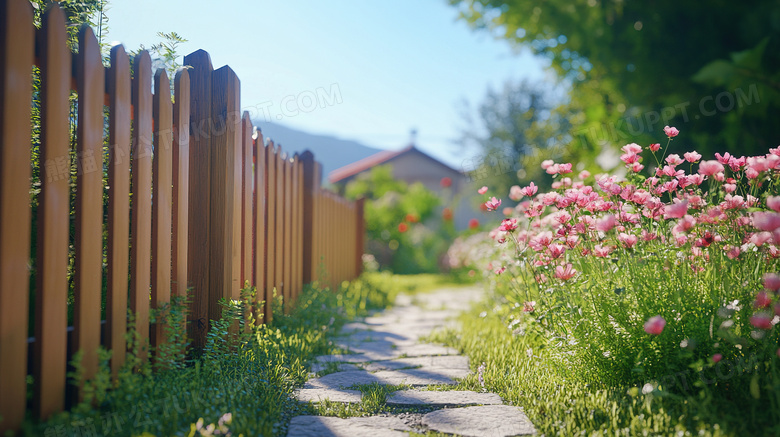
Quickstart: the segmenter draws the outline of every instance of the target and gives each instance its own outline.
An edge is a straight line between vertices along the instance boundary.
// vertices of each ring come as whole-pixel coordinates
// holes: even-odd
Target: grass
[[[252,326],[252,321],[243,320],[241,304],[225,303],[222,320],[213,322],[205,349],[183,361],[183,350],[166,350],[170,362],[161,365],[143,364],[136,360],[137,349],[128,356],[128,365],[113,382],[108,372],[108,354],[103,353],[103,363],[96,379],[87,383],[88,395],[84,402],[41,423],[30,417],[23,426],[22,435],[160,436],[165,435],[200,436],[230,433],[234,435],[286,435],[290,419],[296,415],[320,413],[345,417],[389,410],[385,404],[388,392],[402,387],[363,387],[365,400],[359,405],[324,403],[316,407],[298,402],[293,395],[294,388],[301,386],[309,376],[309,364],[316,356],[342,352],[334,342],[342,324],[391,305],[398,293],[413,293],[447,284],[447,278],[424,275],[417,282],[413,275],[401,279],[385,273],[367,273],[357,280],[343,284],[335,291],[308,286],[297,302],[297,306],[286,315],[282,310],[280,301],[274,302],[274,322],[268,325]],[[240,335],[234,327],[246,323],[252,329]],[[72,383],[79,380],[78,362],[69,378]],[[327,366],[323,373],[337,370],[336,364]],[[187,305],[170,309],[174,316]],[[168,317],[176,324],[177,317]],[[180,346],[182,338],[175,339]]]
[[[459,383],[459,389],[482,390],[476,374],[478,364],[484,362],[484,389],[499,394],[506,402],[523,407],[541,435],[599,435],[622,436],[636,435],[713,436],[780,435],[780,427],[767,413],[778,388],[766,387],[765,379],[759,381],[758,398],[747,401],[742,393],[743,387],[749,387],[759,374],[751,364],[733,363],[734,372],[720,372],[716,369],[692,369],[687,376],[688,392],[670,389],[670,379],[641,387],[584,383],[568,376],[578,369],[568,369],[555,365],[553,343],[525,325],[529,322],[514,323],[514,306],[499,295],[493,295],[461,318],[461,329],[438,332],[430,338],[457,348],[470,357],[474,373]],[[686,375],[676,374],[671,377],[681,382]]]
[[[86,401],[67,412],[56,415],[43,424],[28,418],[23,429],[24,436],[87,434],[99,436],[179,435],[208,435],[208,424],[227,429],[234,435],[285,435],[290,418],[307,410],[292,395],[294,389],[304,383],[308,376],[308,365],[314,357],[339,351],[333,341],[340,326],[358,316],[363,316],[374,310],[383,309],[391,303],[395,292],[380,281],[360,279],[343,285],[336,292],[309,287],[299,299],[295,309],[286,314],[280,308],[281,302],[276,302],[274,323],[254,327],[249,333],[237,334],[233,327],[237,323],[243,323],[241,306],[226,304],[222,320],[213,323],[205,348],[198,357],[164,370],[134,361],[132,353],[128,361],[137,366],[126,368],[114,383],[107,376],[108,367],[105,359],[97,380],[89,384],[92,393]],[[78,367],[71,377],[78,377]]]

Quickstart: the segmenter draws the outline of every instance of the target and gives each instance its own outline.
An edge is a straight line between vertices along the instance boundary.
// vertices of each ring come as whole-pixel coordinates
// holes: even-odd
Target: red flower
[[[407,224],[402,222],[398,226],[398,231],[402,233],[406,232],[408,230],[408,226]]]
[[[661,334],[666,324],[665,319],[659,315],[656,315],[647,320],[647,321],[644,325],[644,330],[649,334],[653,335],[657,335]]]
[[[450,187],[452,184],[452,179],[449,177],[443,177],[440,182],[441,187],[446,188]]]
[[[772,317],[766,314],[754,314],[750,319],[750,324],[757,328],[764,330],[768,330],[772,328]]]
[[[446,207],[448,208],[444,208],[442,212],[442,218],[447,221],[449,221],[453,219],[453,212],[450,208]]]
[[[475,218],[473,218],[469,220],[469,229],[474,229],[478,228],[480,224],[478,220]]]
[[[419,220],[417,216],[413,214],[407,214],[405,218],[405,221],[412,223],[416,223]]]

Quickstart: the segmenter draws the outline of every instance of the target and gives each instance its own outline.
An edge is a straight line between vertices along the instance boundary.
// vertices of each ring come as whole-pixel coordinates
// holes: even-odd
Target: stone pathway
[[[344,327],[342,339],[338,343],[348,354],[319,356],[312,369],[312,373],[333,372],[310,380],[295,393],[300,401],[316,403],[325,401],[356,404],[361,402],[361,391],[348,388],[358,385],[373,384],[410,386],[387,395],[387,406],[404,407],[404,413],[348,418],[317,416],[296,416],[290,423],[288,437],[319,436],[362,437],[407,436],[411,433],[424,434],[429,431],[464,436],[510,436],[535,434],[535,429],[520,407],[505,405],[497,394],[447,390],[441,391],[425,390],[432,385],[453,385],[470,373],[468,359],[449,347],[421,342],[420,338],[429,335],[433,330],[454,323],[451,319],[481,296],[482,290],[476,287],[445,289],[413,296],[400,295],[393,308]]]

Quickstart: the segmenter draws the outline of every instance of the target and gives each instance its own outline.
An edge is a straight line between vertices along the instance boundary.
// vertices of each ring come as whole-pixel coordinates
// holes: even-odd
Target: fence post
[[[217,303],[220,298],[235,299],[239,298],[240,256],[240,236],[234,232],[237,225],[240,231],[240,203],[237,214],[236,207],[240,201],[241,173],[241,160],[238,149],[240,144],[239,80],[233,70],[226,66],[213,72],[211,88],[211,114],[213,122],[210,178],[210,189],[206,195],[210,195],[209,223],[210,253],[206,254],[210,258],[209,269],[209,307],[208,316],[210,320],[218,320],[221,316],[221,309]]]
[[[356,224],[355,228],[356,236],[356,245],[354,277],[358,277],[362,272],[363,265],[362,256],[364,252],[365,238],[365,222],[364,217],[365,197],[360,197],[355,204],[355,210]]]
[[[30,176],[30,149],[25,146],[30,140],[30,116],[29,105],[32,94],[30,76],[34,47],[34,29],[32,24],[32,9],[28,1],[7,0],[0,2],[0,96],[0,187],[0,394],[0,413],[3,417],[0,427],[0,433],[18,428],[24,419],[26,403],[26,386],[28,311],[29,262],[31,209],[29,200]]]
[[[302,279],[304,285],[313,282],[315,264],[313,261],[314,252],[313,251],[314,240],[313,236],[314,224],[314,191],[315,185],[314,158],[312,152],[306,150],[300,157],[303,174],[303,186],[302,190],[303,202],[303,247],[302,251],[303,261]]]
[[[211,86],[212,66],[209,54],[202,50],[198,50],[184,57],[184,64],[192,67],[189,71],[190,86],[189,149],[189,198],[187,236],[188,244],[187,248],[188,284],[194,288],[190,304],[188,318],[188,333],[194,347],[204,347],[209,314],[209,266],[210,258],[209,227],[210,195],[209,197],[211,148],[210,136],[213,125],[211,111]]]

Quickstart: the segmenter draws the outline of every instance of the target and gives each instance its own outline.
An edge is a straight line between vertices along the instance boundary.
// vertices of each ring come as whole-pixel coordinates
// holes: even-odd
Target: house
[[[413,143],[402,149],[395,151],[382,151],[332,171],[328,176],[329,182],[342,190],[345,185],[360,174],[369,171],[376,166],[390,164],[393,170],[393,175],[396,179],[404,181],[410,184],[420,182],[428,189],[455,202],[452,208],[455,228],[459,230],[466,229],[473,218],[482,221],[484,216],[478,207],[480,197],[466,175],[416,148]]]

